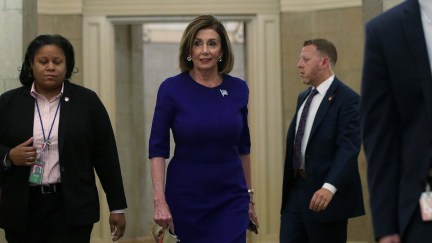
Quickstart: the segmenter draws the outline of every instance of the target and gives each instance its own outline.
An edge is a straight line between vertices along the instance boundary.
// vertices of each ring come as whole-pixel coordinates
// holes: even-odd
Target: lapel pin
[[[223,98],[225,96],[229,94],[228,93],[226,90],[220,89],[220,91]]]
[[[69,101],[69,97],[65,97],[64,99],[67,103]]]
[[[333,101],[333,96],[330,96],[328,99],[329,102]]]

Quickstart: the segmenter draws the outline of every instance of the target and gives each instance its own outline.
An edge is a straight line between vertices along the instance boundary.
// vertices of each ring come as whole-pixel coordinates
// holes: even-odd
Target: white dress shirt
[[[323,82],[316,88],[318,92],[313,98],[310,106],[308,115],[306,121],[305,130],[302,143],[301,152],[301,168],[305,169],[305,152],[314,120],[319,107],[322,101],[333,81],[336,75],[333,75]],[[327,189],[334,194],[338,190],[334,186],[329,183],[324,183],[323,188]],[[305,103],[304,101],[299,109],[297,117],[296,126],[296,130],[297,132],[299,122],[303,109]]]
[[[63,85],[60,93],[49,100],[44,96],[37,93],[33,82],[31,90],[31,94],[35,100],[34,122],[33,135],[33,146],[40,151],[44,143],[44,133],[47,140],[49,135],[51,143],[43,153],[42,159],[45,163],[43,176],[42,179],[42,184],[53,184],[61,182],[60,173],[59,157],[58,138],[58,128],[60,117],[60,111],[61,107],[58,106],[63,93],[64,85]],[[39,108],[39,112],[36,106],[36,101]],[[50,134],[51,125],[52,127],[51,134]]]

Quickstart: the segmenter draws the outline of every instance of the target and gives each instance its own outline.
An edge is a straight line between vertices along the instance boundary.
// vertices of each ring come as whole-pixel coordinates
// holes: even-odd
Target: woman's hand
[[[174,234],[174,230],[173,219],[166,201],[161,201],[163,202],[155,202],[154,205],[154,222],[165,229],[169,227],[170,231]]]
[[[32,146],[33,140],[33,138],[31,138],[21,144],[18,145],[9,151],[9,158],[15,166],[31,166],[35,164],[37,154],[36,150],[37,149]]]
[[[249,204],[249,216],[250,220],[252,220],[256,225],[257,229],[259,228],[259,224],[255,209],[254,205],[256,204],[252,201],[250,201]]]

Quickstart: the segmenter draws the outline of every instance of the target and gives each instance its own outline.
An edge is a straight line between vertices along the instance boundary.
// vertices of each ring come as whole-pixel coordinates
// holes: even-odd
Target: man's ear
[[[322,69],[332,69],[331,64],[329,57],[325,56],[324,56],[321,61],[321,65]]]

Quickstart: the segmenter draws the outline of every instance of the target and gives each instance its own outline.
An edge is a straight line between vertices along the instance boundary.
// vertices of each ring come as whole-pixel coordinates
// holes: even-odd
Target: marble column
[[[18,79],[19,73],[17,68],[21,66],[23,56],[28,43],[36,36],[37,30],[37,0],[32,1],[24,0],[0,0],[0,64],[0,94],[7,90],[20,86]]]
[[[0,94],[6,91],[21,86],[18,79],[19,73],[18,68],[21,66],[23,57],[28,43],[36,36],[37,30],[37,0],[0,0],[0,64]],[[3,230],[0,230],[0,242],[5,242]]]

